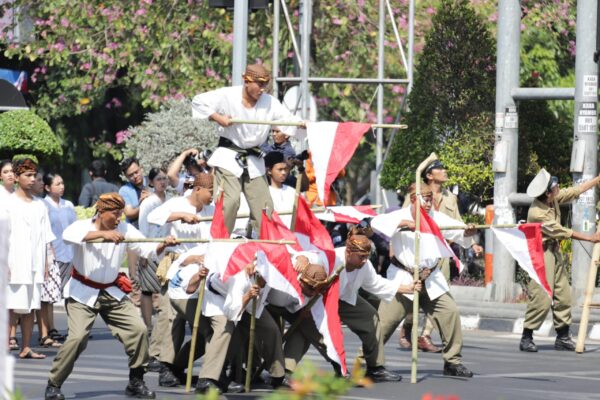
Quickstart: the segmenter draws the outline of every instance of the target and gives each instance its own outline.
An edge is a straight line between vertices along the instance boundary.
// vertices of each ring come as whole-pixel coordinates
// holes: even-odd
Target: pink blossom
[[[147,75],[151,75],[153,74],[153,70],[151,68],[147,68],[145,71],[146,76]]]
[[[59,102],[61,102],[61,103],[66,101],[66,97],[65,96],[61,94],[58,98]]]
[[[576,42],[570,39],[568,47],[568,52],[569,50],[570,55],[574,57],[576,54]]]
[[[62,43],[60,42],[55,44],[51,47],[55,50],[59,52],[61,52],[65,49],[65,45]]]
[[[120,130],[122,131],[118,131],[115,135],[116,140],[116,144],[120,144],[127,140],[132,134],[133,133],[127,130]]]
[[[87,62],[85,63],[81,66],[82,71],[83,70],[89,70],[91,68],[91,64],[89,62]]]
[[[153,0],[140,0],[140,4],[144,5],[143,4],[151,5],[153,2]]]
[[[294,57],[294,53],[293,51],[289,51],[287,54],[288,59],[289,58],[293,58]]]
[[[342,21],[338,18],[334,18],[333,17],[332,22],[334,25],[338,25],[338,26],[342,25]]]
[[[362,13],[361,12],[358,18],[358,22],[363,23],[367,22],[366,21],[366,16]]]
[[[393,122],[394,120],[395,119],[391,116],[386,116],[383,120],[383,121],[385,124],[389,124]]]
[[[363,8],[365,5],[365,0],[358,0],[357,3],[358,7]]]
[[[392,88],[392,92],[395,94],[401,94],[405,93],[405,89],[404,86],[400,85],[394,85]]]
[[[141,8],[137,10],[136,9],[135,15],[137,16],[141,16],[146,15],[146,9],[142,8]]]
[[[431,6],[427,8],[426,12],[430,15],[431,15],[435,14],[436,10],[432,7]]]
[[[63,17],[60,22],[61,25],[66,28],[69,27],[69,23],[68,19]]]

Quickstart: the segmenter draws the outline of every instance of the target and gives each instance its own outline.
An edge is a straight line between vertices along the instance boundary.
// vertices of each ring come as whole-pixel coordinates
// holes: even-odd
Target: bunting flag
[[[316,183],[319,196],[323,201],[328,198],[331,185],[337,177],[339,173],[346,165],[353,155],[364,134],[371,129],[371,125],[366,123],[346,122],[342,123],[334,122],[307,122],[307,136],[309,148],[311,152],[311,157],[315,172]]]
[[[357,224],[364,219],[376,217],[377,213],[368,205],[363,206],[339,206],[327,207],[324,212],[320,212],[315,214],[318,219],[322,221],[341,223],[350,223]]]
[[[435,222],[421,206],[420,209],[420,230],[421,234],[420,241],[420,251],[421,259],[426,259],[448,258],[448,257],[453,258],[460,273],[462,273],[464,267],[442,234],[438,226]]]
[[[526,223],[513,228],[491,228],[498,239],[526,273],[543,288],[550,298],[552,298],[552,291],[546,279],[546,274],[542,242],[541,223]]]
[[[220,196],[215,205],[215,209],[211,225],[210,232],[212,239],[218,239],[229,238],[230,235],[225,224],[223,210],[224,192],[221,192]]]

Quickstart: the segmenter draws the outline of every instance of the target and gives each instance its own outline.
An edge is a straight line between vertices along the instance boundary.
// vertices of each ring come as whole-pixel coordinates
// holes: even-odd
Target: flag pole
[[[288,245],[295,244],[295,241],[287,240],[277,240],[255,239],[232,239],[228,238],[216,239],[194,238],[176,238],[177,244],[184,243],[206,243],[215,242],[238,243],[258,243],[275,244]],[[118,243],[163,243],[167,238],[126,238]],[[104,239],[95,239],[84,242],[87,243],[112,243],[112,241],[108,241]]]
[[[234,119],[236,118],[230,120],[231,123],[238,124],[246,124],[265,125],[288,126],[296,126],[301,127],[305,126],[305,122],[287,121],[280,121],[258,120]],[[371,124],[371,128],[379,128],[402,129],[407,129],[407,125],[403,124]]]
[[[256,312],[257,306],[257,300],[255,296],[252,300],[252,310],[251,314],[249,335],[248,354],[247,362],[246,367],[245,388],[245,392],[248,393],[250,392],[250,388],[251,382],[253,375],[252,371],[253,363],[254,348],[255,334]],[[252,279],[253,283],[255,282],[255,279]]]
[[[187,370],[185,391],[190,393],[192,380],[193,370],[193,364],[195,356],[195,351],[200,318],[202,309],[202,306],[205,288],[205,283],[206,279],[204,276],[200,281],[198,300],[195,312],[193,324],[190,351]]]
[[[302,183],[301,174],[297,179],[295,187],[295,193],[291,219],[290,226],[290,231],[294,231],[295,230],[297,214],[297,210],[299,201],[299,197],[301,192],[301,185]]]
[[[435,153],[431,153],[428,158],[423,161],[418,167],[415,174],[416,196],[416,201],[414,205],[415,209],[415,245],[414,249],[415,261],[415,265],[413,275],[413,280],[417,281],[419,278],[420,250],[420,218],[421,196],[421,173],[432,161],[439,159]],[[411,377],[411,383],[417,383],[418,344],[416,339],[418,336],[419,300],[420,293],[415,290],[413,298],[413,323],[411,336],[412,338],[412,354]]]
[[[588,277],[586,289],[584,293],[584,298],[577,339],[575,351],[579,354],[583,353],[585,349],[585,341],[589,320],[590,308],[594,291],[600,257],[600,245],[598,243],[594,245],[588,273]],[[596,232],[600,232],[600,225],[599,225]]]
[[[457,230],[478,229],[476,230],[485,229],[489,229],[494,228],[498,229],[507,228],[515,228],[520,226],[522,224],[498,224],[494,225],[490,224],[474,224],[472,225],[468,225],[446,226],[437,226],[441,230]],[[407,231],[411,229],[403,227],[398,230],[403,231]]]

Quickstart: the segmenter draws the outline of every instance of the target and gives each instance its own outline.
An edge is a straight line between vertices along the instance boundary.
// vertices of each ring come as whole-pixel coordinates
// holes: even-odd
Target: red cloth
[[[81,274],[74,268],[72,270],[71,276],[75,279],[84,284],[90,287],[101,290],[112,286],[116,286],[126,294],[130,293],[132,290],[132,283],[124,272],[120,272],[114,282],[106,283],[100,283],[92,280],[86,277]]]

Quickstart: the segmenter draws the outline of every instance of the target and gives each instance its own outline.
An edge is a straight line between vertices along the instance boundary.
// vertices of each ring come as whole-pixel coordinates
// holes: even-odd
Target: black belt
[[[210,278],[210,277],[211,276],[207,277],[208,281],[208,287],[209,291],[217,295],[222,296],[223,296],[222,294],[215,289],[214,288],[212,285]]]
[[[217,146],[227,148],[234,151],[238,153],[235,158],[239,165],[243,168],[247,168],[247,156],[254,156],[260,158],[264,157],[264,153],[259,146],[248,148],[242,148],[237,145],[227,138],[220,136]]]
[[[557,250],[559,246],[559,242],[558,241],[553,239],[550,239],[543,242],[543,249],[544,251],[548,250],[553,251]]]
[[[391,264],[395,265],[397,267],[406,271],[412,275],[410,276],[414,276],[415,269],[411,267],[406,266],[399,261],[394,255],[390,259]],[[432,273],[438,266],[439,264],[439,261],[437,265],[430,269]],[[421,279],[421,277],[420,268],[419,270],[419,275]]]

